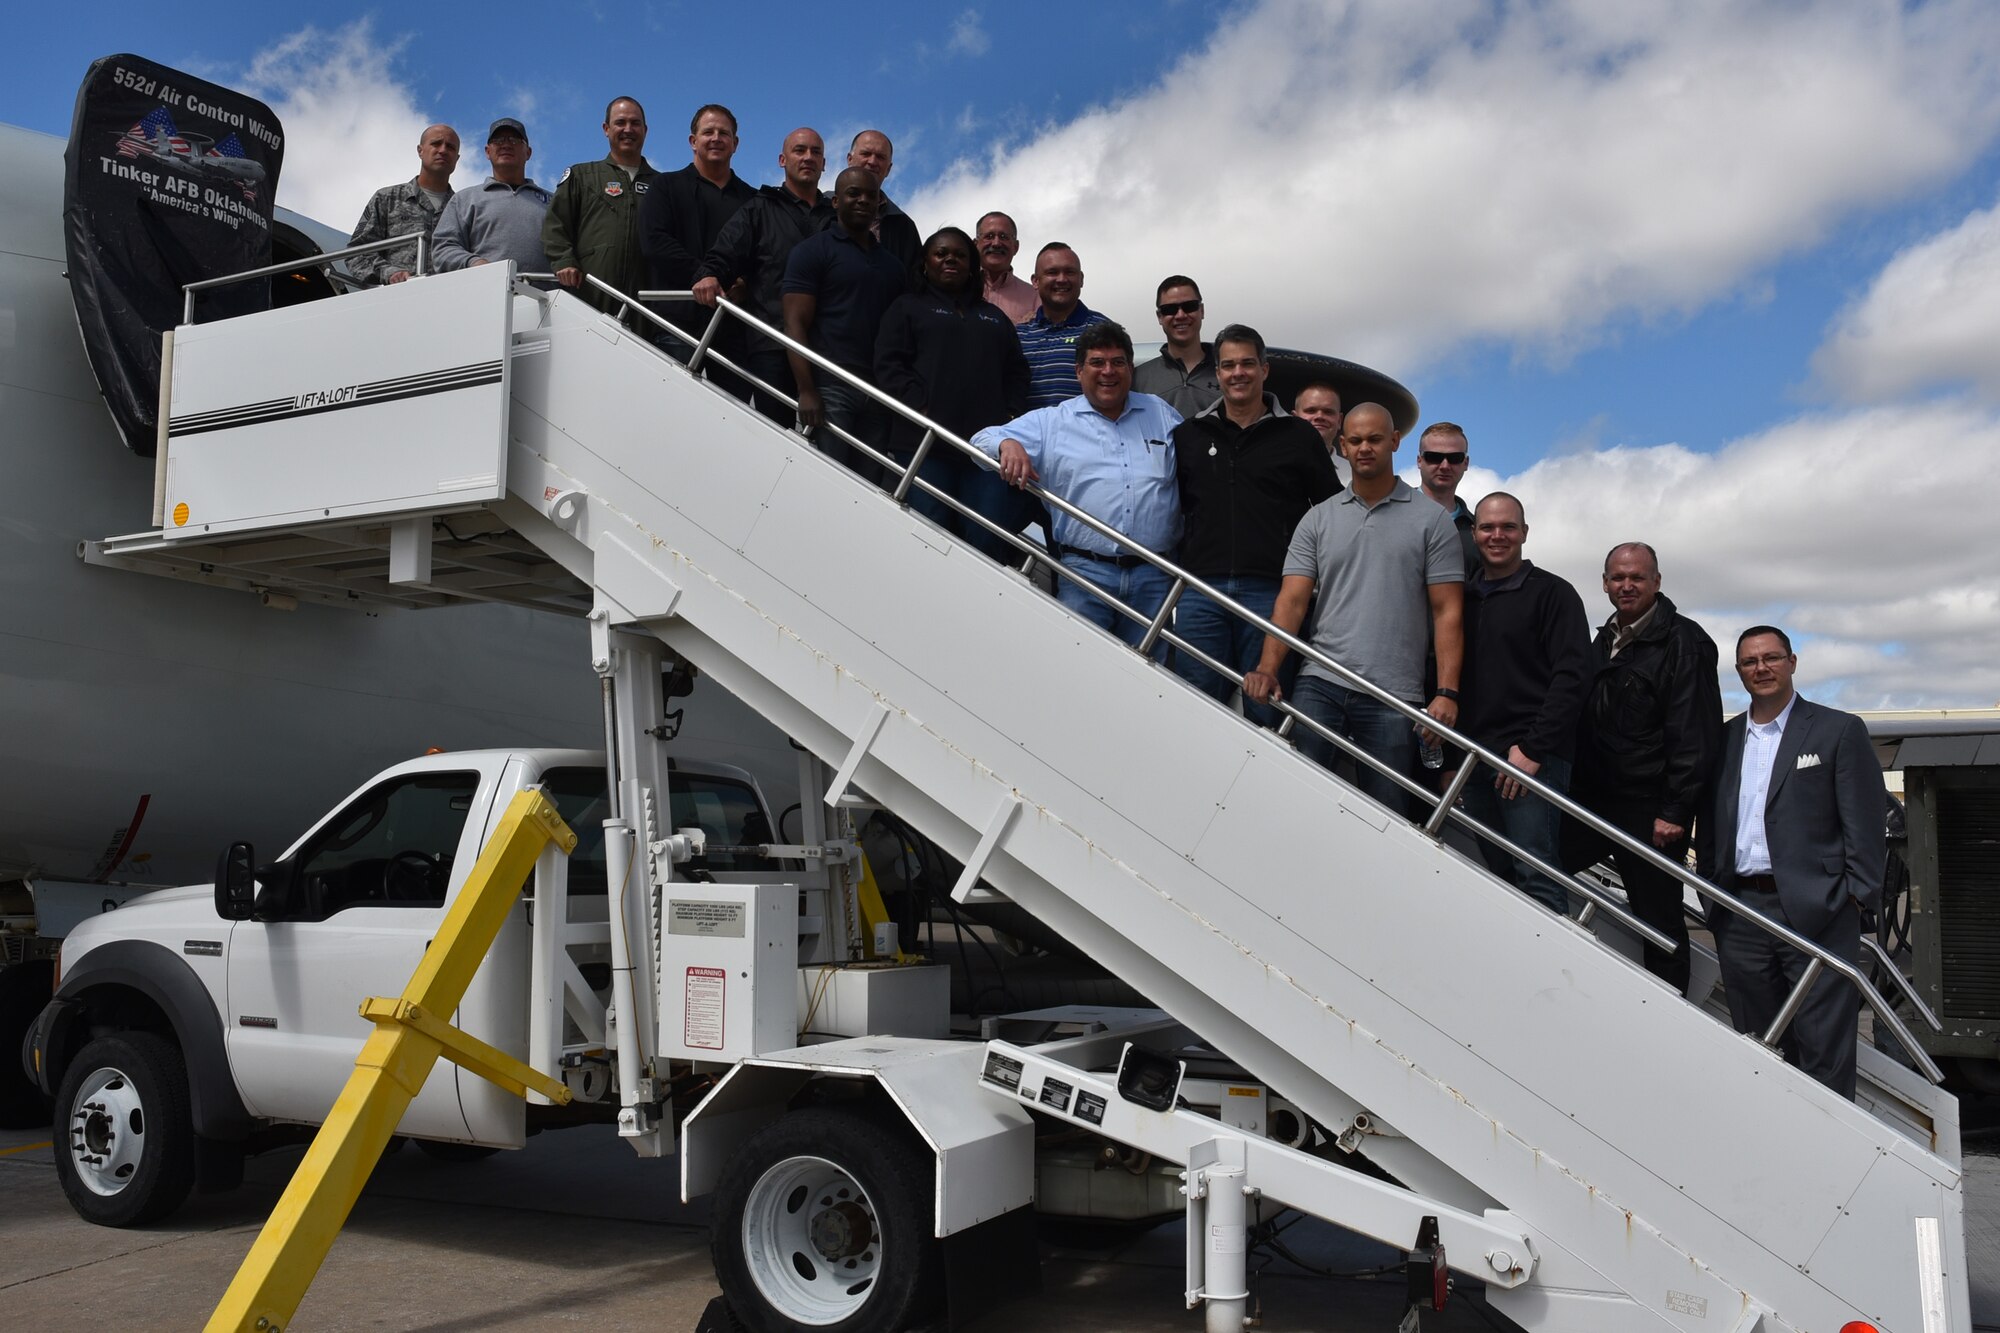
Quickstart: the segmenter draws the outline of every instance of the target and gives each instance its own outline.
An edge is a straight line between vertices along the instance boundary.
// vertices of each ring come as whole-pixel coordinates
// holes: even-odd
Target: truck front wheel
[[[88,1222],[111,1227],[139,1226],[167,1216],[184,1201],[196,1179],[197,1158],[186,1073],[178,1047],[154,1033],[133,1031],[94,1038],[78,1055],[64,1075],[57,1097],[54,1154],[58,1178],[74,1210]]]
[[[846,1333],[887,1333],[913,1325],[935,1305],[941,1288],[940,1248],[932,1233],[933,1155],[922,1142],[851,1110],[810,1106],[787,1114],[751,1137],[717,1183],[711,1241],[718,1282],[735,1316],[756,1333],[792,1333],[807,1329]]]

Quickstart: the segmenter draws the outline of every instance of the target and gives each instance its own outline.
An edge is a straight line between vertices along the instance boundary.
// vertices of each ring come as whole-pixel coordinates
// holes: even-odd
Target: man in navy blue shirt
[[[902,262],[878,242],[870,230],[881,201],[879,184],[870,172],[850,166],[836,180],[834,194],[835,224],[801,242],[789,255],[782,287],[786,334],[860,380],[870,383],[879,326],[889,306],[908,289],[908,272]],[[819,449],[871,479],[880,479],[879,466],[825,429],[828,424],[879,450],[888,445],[890,413],[880,402],[837,376],[817,368],[801,354],[789,353],[797,391],[799,421],[814,433]]]

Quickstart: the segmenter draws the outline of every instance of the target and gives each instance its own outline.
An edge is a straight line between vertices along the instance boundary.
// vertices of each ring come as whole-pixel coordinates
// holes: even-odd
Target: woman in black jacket
[[[1013,325],[1004,313],[984,300],[972,239],[958,227],[944,227],[930,236],[923,245],[924,290],[899,297],[887,310],[880,325],[875,358],[876,386],[965,440],[979,429],[1013,419],[1025,405],[1029,374]],[[980,493],[977,461],[944,441],[936,440],[918,475],[964,504]],[[1015,552],[1003,542],[917,487],[911,488],[912,502],[920,514],[1003,562]],[[893,424],[890,452],[906,464],[913,456],[924,431],[899,417]]]

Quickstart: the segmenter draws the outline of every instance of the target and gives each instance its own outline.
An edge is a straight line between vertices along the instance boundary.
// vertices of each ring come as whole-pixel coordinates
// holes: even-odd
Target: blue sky
[[[821,5],[490,5],[448,24],[434,8],[369,9],[312,0],[283,7],[215,4],[174,25],[115,11],[84,26],[54,6],[15,16],[16,56],[0,94],[0,119],[64,135],[78,80],[93,58],[123,49],[260,94],[280,110],[291,139],[279,201],[345,229],[373,187],[409,174],[417,127],[443,118],[477,141],[491,117],[518,113],[530,127],[538,180],[604,149],[597,127],[607,97],[631,91],[648,105],[655,166],[683,165],[687,114],[707,100],[730,104],[743,125],[738,173],[766,182],[784,132],[807,122],[838,146],[869,125],[897,140],[890,193],[930,226],[1008,207],[1030,247],[1059,234],[1083,254],[1089,303],[1153,336],[1152,281],[1178,269],[1202,280],[1212,323],[1246,319],[1277,343],[1344,355],[1394,374],[1418,393],[1426,417],[1466,424],[1479,465],[1466,490],[1504,483],[1529,500],[1532,555],[1576,580],[1596,608],[1595,559],[1612,540],[1646,536],[1666,552],[1667,588],[1724,634],[1753,617],[1779,617],[1811,644],[1801,672],[1853,705],[2000,701],[2000,603],[1986,570],[1985,471],[1961,466],[2000,447],[2000,213],[2000,11],[1981,0],[1893,0],[1467,3],[1462,0],[1278,0],[1035,6],[873,4],[862,23]]]

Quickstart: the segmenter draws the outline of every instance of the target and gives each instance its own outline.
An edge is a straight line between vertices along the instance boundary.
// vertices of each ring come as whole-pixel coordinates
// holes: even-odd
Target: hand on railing
[[[1030,482],[1040,481],[1038,470],[1033,465],[1020,442],[1011,438],[1002,440],[1000,448],[1000,473],[1004,479],[1017,488],[1024,487]]]

